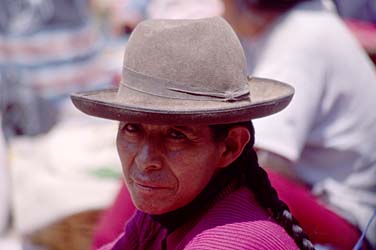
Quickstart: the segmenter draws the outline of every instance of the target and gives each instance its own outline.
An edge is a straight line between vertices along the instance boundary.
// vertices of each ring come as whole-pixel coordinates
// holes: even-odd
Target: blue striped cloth
[[[29,0],[0,0],[0,107],[4,112],[4,122],[12,123],[11,127],[24,122],[21,134],[35,134],[44,131],[55,122],[56,117],[49,117],[46,110],[50,106],[51,115],[56,112],[51,110],[60,100],[66,98],[72,92],[96,89],[110,86],[113,76],[105,68],[101,56],[104,43],[103,37],[93,24],[88,8],[87,0],[41,0],[37,1]],[[16,106],[17,114],[12,114],[13,110]],[[29,117],[34,117],[31,121]]]

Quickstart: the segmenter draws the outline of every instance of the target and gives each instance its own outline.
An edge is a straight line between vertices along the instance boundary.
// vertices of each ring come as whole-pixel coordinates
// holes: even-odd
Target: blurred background
[[[103,212],[114,200],[121,186],[121,168],[116,154],[115,139],[117,126],[116,122],[88,117],[75,110],[69,99],[69,93],[112,87],[116,87],[120,79],[123,52],[128,38],[134,28],[141,20],[149,18],[197,18],[221,15],[223,11],[222,1],[216,0],[198,1],[164,0],[0,0],[0,207],[0,250],[20,250],[91,249],[93,231]],[[371,60],[376,64],[376,0],[338,0],[333,2],[333,11],[338,13]]]

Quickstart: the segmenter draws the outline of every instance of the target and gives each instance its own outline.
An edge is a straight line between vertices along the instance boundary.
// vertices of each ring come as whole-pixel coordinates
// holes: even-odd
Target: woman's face
[[[215,172],[222,167],[225,167],[221,158],[226,148],[224,143],[213,140],[211,131],[208,126],[186,126],[141,124],[121,122],[119,128],[117,139],[117,147],[121,162],[125,179],[135,205],[139,210],[151,214],[160,214],[175,210],[187,204],[195,198],[206,186]]]

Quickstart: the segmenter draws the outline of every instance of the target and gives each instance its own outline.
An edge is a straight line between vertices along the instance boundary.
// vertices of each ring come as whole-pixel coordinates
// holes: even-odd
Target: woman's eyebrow
[[[191,127],[180,125],[178,126],[174,126],[172,127],[183,131],[184,131],[188,133],[193,133],[196,131]]]

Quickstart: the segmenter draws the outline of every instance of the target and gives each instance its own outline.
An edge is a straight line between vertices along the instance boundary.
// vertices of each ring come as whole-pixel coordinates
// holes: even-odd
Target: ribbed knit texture
[[[263,249],[268,250],[294,250],[298,248],[292,239],[283,228],[274,221],[267,212],[260,207],[249,190],[242,187],[218,202],[203,215],[186,223],[167,236],[167,230],[149,216],[139,211],[135,215],[130,221],[127,226],[124,234],[119,237],[117,241],[101,250],[150,249],[156,250],[161,249],[209,250],[216,249],[223,250],[248,249],[259,250]]]

